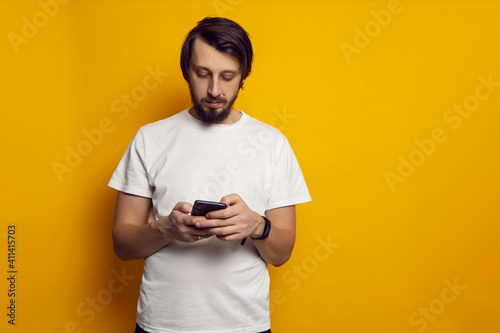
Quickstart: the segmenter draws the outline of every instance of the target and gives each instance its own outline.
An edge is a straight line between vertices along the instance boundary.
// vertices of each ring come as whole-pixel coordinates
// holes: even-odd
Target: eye
[[[225,75],[227,76],[222,76],[222,80],[226,81],[230,81],[235,77],[231,75],[232,76],[229,76]]]
[[[207,78],[209,77],[209,73],[206,71],[198,71],[197,74],[198,77],[201,78]]]

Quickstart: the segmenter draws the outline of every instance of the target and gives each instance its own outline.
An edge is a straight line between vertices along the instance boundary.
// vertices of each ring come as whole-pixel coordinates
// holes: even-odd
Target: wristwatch
[[[265,222],[264,230],[263,233],[260,237],[256,238],[250,237],[251,239],[256,240],[261,240],[266,239],[269,235],[271,227],[271,223],[269,219],[268,220],[265,216],[261,216],[264,218]]]
[[[268,238],[271,228],[271,223],[269,219],[268,219],[264,216],[262,216],[265,221],[265,224],[263,233],[260,237],[254,238],[250,236],[251,239],[256,240],[262,240]],[[242,239],[241,243],[242,247],[245,243],[247,238],[246,237]]]

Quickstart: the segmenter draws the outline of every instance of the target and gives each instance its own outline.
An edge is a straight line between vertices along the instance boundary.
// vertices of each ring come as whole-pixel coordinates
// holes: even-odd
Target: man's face
[[[241,77],[239,61],[234,57],[226,53],[222,53],[199,38],[196,38],[193,44],[191,60],[189,71],[189,85],[195,116],[207,124],[216,123],[232,123],[236,121],[236,112],[232,106],[237,97],[240,86]]]

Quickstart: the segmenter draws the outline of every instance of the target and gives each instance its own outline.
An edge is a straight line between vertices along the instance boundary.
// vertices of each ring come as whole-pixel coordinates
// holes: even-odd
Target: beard
[[[209,95],[206,97],[202,98],[198,101],[190,87],[191,98],[193,104],[193,108],[198,118],[206,125],[220,123],[224,121],[229,115],[232,107],[237,97],[237,94],[230,101],[221,96],[217,97],[213,97]],[[207,106],[203,104],[205,102],[216,102],[221,103],[220,108],[223,110],[217,111],[218,108],[212,108]]]

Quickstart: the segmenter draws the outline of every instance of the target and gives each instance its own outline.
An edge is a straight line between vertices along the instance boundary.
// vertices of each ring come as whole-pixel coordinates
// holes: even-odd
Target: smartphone
[[[192,216],[204,216],[209,212],[222,209],[224,209],[228,206],[226,204],[218,202],[200,200],[196,200],[193,206],[191,213]]]

